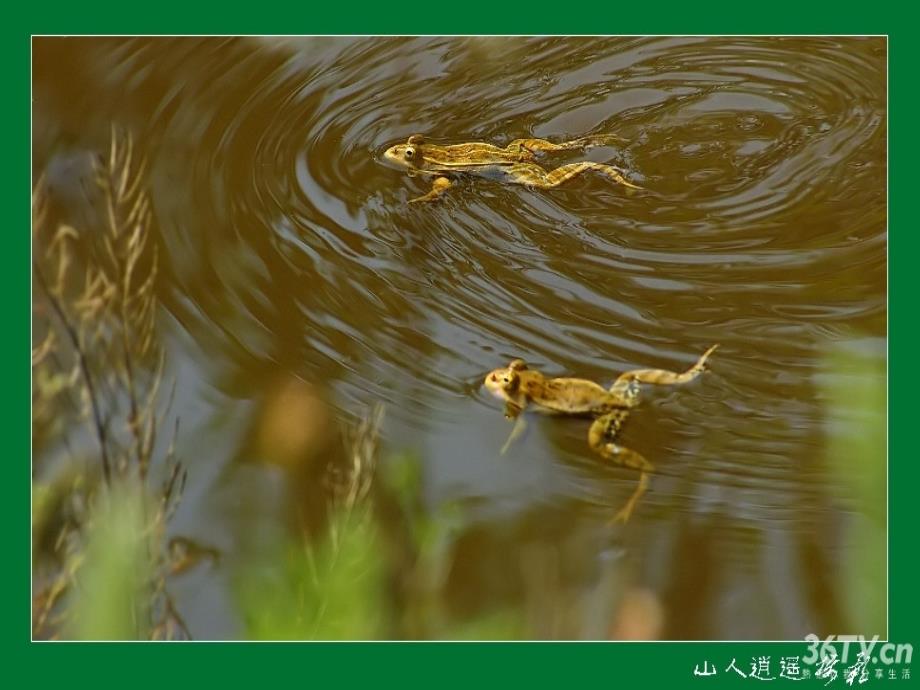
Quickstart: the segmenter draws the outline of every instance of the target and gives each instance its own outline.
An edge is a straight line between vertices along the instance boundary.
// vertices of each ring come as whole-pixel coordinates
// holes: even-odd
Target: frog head
[[[400,167],[407,168],[411,170],[419,169],[423,167],[422,158],[419,148],[423,140],[422,135],[414,135],[408,138],[407,143],[393,146],[389,148],[384,152],[383,156],[386,161]]]
[[[518,372],[527,369],[527,365],[523,360],[515,359],[507,367],[493,370],[485,378],[484,385],[492,394],[501,399],[506,400],[518,390],[520,383],[520,377]]]

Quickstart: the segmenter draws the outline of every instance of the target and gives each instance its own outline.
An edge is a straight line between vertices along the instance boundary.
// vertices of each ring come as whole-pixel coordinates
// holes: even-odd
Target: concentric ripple
[[[797,465],[819,416],[808,382],[818,354],[827,343],[857,332],[885,333],[885,43],[872,39],[671,38],[575,39],[553,38],[304,39],[163,45],[141,41],[117,48],[125,72],[138,74],[136,90],[154,103],[147,131],[165,204],[160,216],[174,280],[170,307],[213,358],[227,357],[241,381],[224,383],[235,391],[249,373],[281,367],[337,388],[343,410],[376,398],[392,403],[400,436],[412,443],[415,434],[455,424],[459,401],[474,398],[478,415],[494,414],[496,406],[476,391],[480,375],[512,356],[521,356],[555,373],[571,372],[605,381],[631,366],[683,367],[713,342],[721,343],[712,378],[699,392],[671,396],[662,426],[678,434],[704,413],[732,431],[732,437],[702,451],[743,467],[785,444],[799,445],[786,464]],[[442,142],[540,137],[559,140],[595,133],[617,133],[627,143],[583,154],[621,166],[648,191],[635,193],[588,175],[549,192],[482,181],[462,181],[440,204],[406,205],[427,183],[381,164],[380,151],[416,132]],[[579,159],[577,154],[543,159],[547,167]],[[572,438],[572,457],[585,456]]]

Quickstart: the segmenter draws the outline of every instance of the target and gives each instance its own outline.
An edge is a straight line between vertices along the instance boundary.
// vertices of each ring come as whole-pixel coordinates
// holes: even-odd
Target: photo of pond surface
[[[798,640],[848,632],[887,637],[887,43],[884,37],[482,37],[35,37],[32,45],[33,281],[33,628],[34,638]],[[650,462],[647,488],[625,521],[613,520],[639,486],[640,471],[593,446],[588,434],[611,385],[625,372],[649,368],[685,373],[716,343],[703,368],[685,379],[645,384],[614,442]],[[542,400],[565,414],[542,415],[532,390],[518,428],[485,378],[518,358],[546,377],[595,381],[604,393],[546,393]],[[108,582],[123,564],[104,557],[116,542],[152,569],[131,587],[131,624],[86,623],[113,589],[73,583]],[[557,184],[544,175],[583,162],[593,163]],[[588,143],[553,151],[515,140]],[[108,500],[139,477],[137,500]],[[385,155],[409,147],[429,168]]]

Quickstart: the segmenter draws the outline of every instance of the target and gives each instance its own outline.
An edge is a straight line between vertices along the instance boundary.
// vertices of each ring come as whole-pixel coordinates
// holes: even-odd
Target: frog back
[[[441,146],[435,145],[426,145],[422,147],[421,151],[425,167],[432,169],[473,169],[482,166],[488,166],[514,163],[520,159],[520,155],[509,152],[502,148],[489,144],[479,142]]]
[[[605,412],[617,406],[615,397],[598,384],[588,380],[573,378],[543,379],[542,385],[534,386],[528,391],[525,385],[525,392],[533,403],[545,412],[553,414],[596,414]]]

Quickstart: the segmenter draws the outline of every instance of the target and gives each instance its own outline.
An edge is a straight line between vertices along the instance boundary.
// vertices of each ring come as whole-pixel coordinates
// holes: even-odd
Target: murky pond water
[[[780,639],[842,632],[846,594],[835,574],[857,547],[848,529],[855,509],[834,490],[842,482],[825,461],[828,431],[819,377],[826,352],[837,342],[884,356],[886,339],[886,43],[882,38],[491,38],[37,39],[34,45],[33,159],[36,176],[44,172],[51,195],[79,221],[89,154],[106,150],[112,125],[128,130],[146,157],[160,258],[159,298],[181,425],[179,453],[190,467],[189,486],[175,529],[230,553],[236,547],[237,496],[262,479],[227,469],[253,450],[248,430],[268,396],[294,378],[326,390],[343,420],[379,401],[386,403],[385,447],[419,455],[428,505],[458,504],[471,522],[458,540],[446,587],[456,610],[484,610],[515,601],[533,585],[532,572],[567,593],[591,590],[613,566],[664,613],[656,634],[669,638]],[[581,376],[608,384],[626,369],[653,366],[683,371],[712,343],[720,343],[708,373],[690,385],[649,391],[619,440],[656,464],[650,490],[625,528],[605,524],[636,485],[635,472],[604,463],[587,448],[585,420],[538,419],[505,456],[498,455],[511,426],[480,385],[484,373],[519,356],[550,374]],[[407,205],[430,184],[382,164],[382,151],[418,132],[439,143],[617,134],[625,143],[546,158],[547,167],[585,158],[615,164],[647,191],[633,192],[589,174],[546,192],[484,180],[463,180],[435,204]],[[220,567],[189,575],[176,594],[196,638],[239,635]],[[537,630],[547,638],[561,634],[546,615]],[[581,635],[605,636],[604,624]]]

